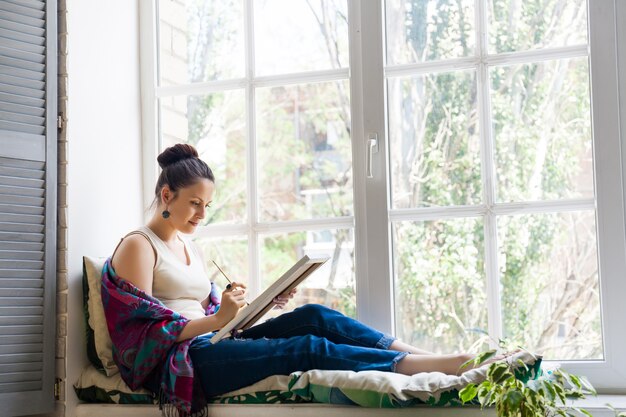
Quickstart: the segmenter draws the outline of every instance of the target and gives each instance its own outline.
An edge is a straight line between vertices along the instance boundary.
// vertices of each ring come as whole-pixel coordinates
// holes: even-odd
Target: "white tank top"
[[[206,299],[211,290],[211,284],[202,264],[201,258],[189,241],[179,235],[179,239],[183,242],[190,261],[189,266],[178,258],[154,232],[145,225],[136,230],[144,234],[149,238],[156,253],[156,262],[154,268],[153,278],[152,295],[160,300],[165,306],[189,319],[205,317],[205,311],[200,302]]]

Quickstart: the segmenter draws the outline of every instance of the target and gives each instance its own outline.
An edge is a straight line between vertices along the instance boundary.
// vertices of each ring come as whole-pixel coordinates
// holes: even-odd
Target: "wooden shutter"
[[[56,125],[57,113],[56,0],[45,1],[31,0],[0,0],[0,415],[5,416],[25,415],[48,412],[54,410],[54,365],[56,314],[54,305],[56,297],[56,238],[57,138]]]

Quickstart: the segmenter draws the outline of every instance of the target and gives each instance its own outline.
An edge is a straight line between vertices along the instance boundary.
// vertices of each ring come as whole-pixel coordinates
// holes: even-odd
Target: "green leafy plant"
[[[565,403],[567,399],[584,398],[586,394],[596,395],[596,391],[586,378],[569,373],[561,369],[555,370],[549,379],[541,378],[524,383],[515,376],[516,369],[529,370],[528,366],[520,359],[515,362],[503,361],[494,362],[489,366],[486,379],[479,384],[470,383],[459,392],[459,397],[463,403],[478,400],[481,408],[495,406],[497,417],[521,417],[556,416],[571,417],[583,415],[592,416],[589,412],[582,408],[569,406]],[[465,364],[477,366],[496,356],[497,350],[490,350],[480,354]]]

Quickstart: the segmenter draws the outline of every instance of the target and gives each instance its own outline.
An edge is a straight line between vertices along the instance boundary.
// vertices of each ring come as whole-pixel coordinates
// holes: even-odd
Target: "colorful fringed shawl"
[[[190,415],[203,409],[207,402],[198,383],[194,383],[194,372],[188,352],[192,339],[181,342],[175,341],[189,320],[164,306],[159,300],[147,294],[114,273],[110,257],[106,262],[102,272],[102,298],[107,324],[113,347],[113,358],[119,368],[121,376],[131,389],[135,390],[143,386],[151,378],[160,377],[160,403],[162,410],[166,411],[173,406],[179,415]],[[219,294],[213,283],[206,313],[213,314],[219,309]]]
[[[219,309],[221,301],[221,295],[216,285],[211,281],[211,290],[209,296],[209,302],[205,312],[207,316],[215,314]]]

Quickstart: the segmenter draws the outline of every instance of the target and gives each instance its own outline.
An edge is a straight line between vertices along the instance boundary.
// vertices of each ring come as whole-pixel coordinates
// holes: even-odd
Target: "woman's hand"
[[[294,298],[295,295],[298,289],[294,288],[289,292],[281,294],[273,299],[274,305],[275,303],[275,308],[283,309],[289,301],[290,299]]]
[[[221,321],[224,325],[234,318],[237,314],[240,308],[246,305],[245,294],[246,285],[242,283],[232,282],[227,289],[223,291],[221,301],[220,307],[215,315],[220,318]]]

